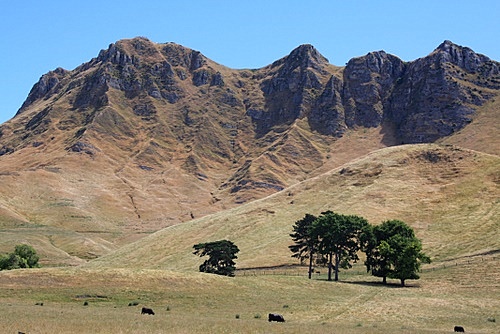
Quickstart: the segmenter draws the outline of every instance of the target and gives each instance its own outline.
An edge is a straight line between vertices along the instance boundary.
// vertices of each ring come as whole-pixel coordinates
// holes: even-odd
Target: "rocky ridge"
[[[202,93],[204,85],[224,90],[217,102],[236,108],[245,108],[245,116],[250,117],[256,133],[263,136],[276,127],[288,126],[298,119],[307,119],[311,130],[326,135],[342,136],[346,129],[358,126],[376,127],[387,121],[395,124],[402,143],[431,142],[460,130],[473,119],[474,106],[480,106],[500,89],[498,62],[446,40],[428,56],[411,62],[405,62],[383,51],[373,52],[361,57],[351,59],[344,68],[336,68],[311,45],[301,45],[287,56],[262,69],[252,70],[228,70],[204,57],[201,53],[172,43],[154,44],[143,37],[117,42],[99,53],[98,57],[72,71],[59,68],[44,75],[34,86],[18,113],[22,114],[36,101],[48,99],[64,89],[63,94],[79,89],[71,104],[73,110],[98,110],[108,105],[107,93],[110,89],[122,91],[127,99],[140,98],[142,103],[131,103],[135,115],[150,119],[156,112],[156,108],[148,97],[174,105],[182,99],[187,100],[189,90],[183,82],[188,81],[190,87],[199,87]],[[39,122],[49,110],[42,110],[31,119],[28,129]],[[189,116],[184,112],[185,123],[191,126]],[[78,74],[91,72],[77,79]],[[241,76],[248,80],[235,79]]]

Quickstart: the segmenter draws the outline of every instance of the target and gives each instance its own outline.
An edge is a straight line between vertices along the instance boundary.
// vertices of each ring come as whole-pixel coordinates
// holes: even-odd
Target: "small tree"
[[[228,240],[222,240],[213,242],[196,244],[192,247],[196,250],[192,253],[201,257],[208,255],[208,259],[202,263],[199,267],[200,272],[212,273],[220,275],[230,276],[234,276],[235,264],[234,259],[238,259],[236,255],[239,251],[238,247]]]
[[[392,266],[388,252],[382,253],[380,247],[381,243],[396,235],[400,235],[409,238],[415,238],[413,230],[403,222],[398,220],[390,220],[376,226],[368,225],[363,231],[361,237],[362,249],[366,254],[366,259],[365,264],[369,273],[371,271],[372,275],[383,278],[383,283],[386,284],[386,279],[391,271],[391,265]]]
[[[364,218],[352,215],[342,215],[329,211],[322,214],[313,224],[311,231],[312,238],[319,240],[318,247],[318,251],[328,257],[328,280],[332,280],[332,269],[335,268],[335,276],[334,280],[338,282],[338,272],[340,267],[347,268],[352,268],[351,261],[357,262],[358,258],[357,253],[360,248],[359,236],[361,232],[368,223]],[[335,265],[332,264],[335,259]]]
[[[39,262],[39,257],[33,247],[25,244],[15,245],[15,251],[6,255],[0,255],[0,270],[7,270],[23,268],[34,268],[39,267],[38,260]]]
[[[388,278],[399,279],[402,286],[405,286],[405,281],[408,279],[417,279],[421,278],[418,274],[422,263],[430,263],[431,261],[429,257],[422,252],[422,245],[420,240],[416,238],[406,238],[402,236],[396,236],[381,244],[381,253],[388,256],[392,259],[393,269],[388,273]]]
[[[318,218],[313,215],[307,213],[304,218],[300,220],[296,221],[293,227],[293,233],[290,235],[295,244],[288,247],[293,254],[291,256],[299,259],[302,264],[305,259],[309,259],[309,269],[308,274],[310,280],[312,276],[313,255],[314,256],[317,240],[311,236],[311,230],[313,222]]]
[[[403,222],[398,220],[390,220],[384,222],[380,225],[367,228],[363,231],[362,238],[363,250],[366,254],[366,259],[365,263],[367,270],[372,272],[372,275],[383,278],[384,285],[387,277],[401,280],[401,285],[404,286],[407,279],[419,279],[418,273],[420,269],[421,263],[430,263],[430,258],[422,252],[422,248],[421,241],[415,235],[413,229]]]

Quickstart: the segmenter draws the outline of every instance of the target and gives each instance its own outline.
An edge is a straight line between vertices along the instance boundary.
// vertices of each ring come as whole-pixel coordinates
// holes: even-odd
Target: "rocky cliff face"
[[[370,53],[363,57],[355,58],[349,61],[344,72],[344,81],[343,100],[346,113],[346,126],[351,127],[355,126],[374,127],[379,126],[387,115],[387,105],[392,95],[395,82],[402,77],[405,69],[405,64],[399,59],[382,51]]]
[[[481,105],[487,100],[496,94],[500,88],[499,73],[499,64],[482,55],[475,54],[472,50],[455,45],[448,41],[444,41],[431,55],[408,64],[404,75],[398,81],[391,98],[387,114],[390,120],[395,123],[402,141],[408,143],[431,142],[443,137],[448,136],[461,129],[473,120],[476,107]]]
[[[328,67],[329,67],[328,60],[321,55],[312,45],[302,45],[292,51],[290,55],[277,61],[262,71],[267,74],[260,84],[260,88],[264,95],[264,103],[258,110],[254,109],[250,109],[246,112],[252,119],[256,127],[256,131],[260,134],[268,132],[275,126],[286,125],[290,125],[296,120],[300,118],[306,117],[309,113],[318,93],[324,89],[325,83],[329,76]]]
[[[266,97],[265,109],[261,110],[250,109],[247,114],[252,117],[258,132],[267,131],[276,125],[289,124],[300,118],[306,117],[312,130],[327,135],[341,136],[346,130],[357,126],[368,127],[376,127],[387,121],[394,124],[401,143],[417,143],[432,142],[438,139],[452,134],[461,129],[473,120],[475,109],[497,93],[500,88],[499,64],[485,56],[477,54],[468,48],[446,41],[428,56],[411,62],[404,62],[398,58],[382,51],[369,53],[365,56],[351,59],[340,75],[328,67],[327,60],[309,46],[302,46],[293,51],[290,55],[270,66],[279,69],[271,72],[273,77],[262,82],[262,89]]]

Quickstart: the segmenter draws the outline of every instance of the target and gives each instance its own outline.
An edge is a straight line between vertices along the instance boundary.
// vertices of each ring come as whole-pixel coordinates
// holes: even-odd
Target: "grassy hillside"
[[[44,265],[72,265],[94,259],[161,229],[239,206],[327,172],[382,148],[406,142],[447,136],[438,143],[454,145],[499,156],[498,117],[500,112],[495,62],[484,64],[483,70],[471,72],[449,62],[442,69],[447,75],[425,69],[447,48],[464,49],[447,42],[426,58],[418,60],[422,68],[418,81],[401,85],[407,78],[400,60],[384,53],[370,53],[343,67],[333,66],[310,45],[301,45],[289,55],[261,69],[234,70],[212,61],[199,52],[173,43],[157,44],[142,37],[117,42],[86,63],[70,71],[59,69],[45,74],[34,86],[16,117],[0,125],[0,229],[0,252],[9,251],[19,242],[29,242],[39,250]],[[356,207],[361,194],[346,200],[354,191],[342,189],[341,196],[327,194],[332,200],[307,207],[318,212],[322,206],[372,215],[374,220],[385,217],[385,210],[405,217],[408,213],[394,205],[378,207],[370,202],[393,189],[382,189],[364,201],[379,211]],[[288,199],[272,204],[270,217],[260,214],[259,220],[276,219],[276,224],[290,224],[305,212],[297,203],[287,216],[279,216]],[[427,94],[437,90],[418,88],[428,74],[426,82],[444,84],[442,94],[446,99]],[[409,89],[420,96],[385,99],[399,89],[404,93]],[[416,112],[415,119],[404,120],[410,109]],[[354,189],[365,191],[363,179]],[[429,218],[421,216],[415,219],[417,224]],[[383,175],[370,177],[384,182]],[[349,177],[357,178],[365,173],[355,173]],[[425,110],[442,110],[425,115]],[[389,194],[377,200],[388,201]]]
[[[500,250],[498,186],[500,178],[500,157],[449,146],[425,145],[408,145],[383,149],[370,154],[365,157],[298,184],[271,196],[245,205],[164,229],[87,264],[87,268],[154,268],[195,272],[201,260],[191,253],[195,243],[227,239],[234,242],[240,250],[237,266],[241,268],[295,264],[289,253],[291,226],[306,213],[317,215],[326,210],[363,216],[373,225],[389,219],[400,219],[412,226],[423,243],[424,250],[437,262],[496,251]]]
[[[233,196],[230,186],[217,190],[221,184],[216,182],[235,172],[210,167],[212,175],[221,174],[216,177],[195,177],[177,164],[188,155],[179,153],[175,161],[159,168],[148,154],[138,159],[136,153],[130,151],[131,158],[106,154],[97,154],[92,157],[50,151],[50,145],[40,153],[38,147],[29,147],[19,152],[3,156],[0,168],[0,225],[4,232],[0,236],[0,251],[9,253],[16,243],[29,242],[39,251],[44,265],[72,265],[106,254],[110,251],[166,227],[197,218],[232,207],[230,200]],[[317,135],[303,130],[304,124],[298,124],[288,134],[288,144],[272,153],[255,157],[247,170],[240,173],[282,175],[289,173],[288,164],[274,163],[290,154],[309,158],[307,164],[302,165],[287,161],[301,172],[290,173],[288,182],[297,183],[309,177],[317,175],[393,143],[385,128],[375,128],[349,132],[342,138],[334,142],[322,141]],[[104,139],[100,149],[104,152],[114,152],[112,148],[103,145],[108,142]],[[263,196],[262,188],[255,188],[252,193],[256,196]],[[137,148],[137,152],[149,152],[151,147]],[[132,142],[124,141],[123,145],[133,146]],[[152,170],[141,166],[156,166]],[[268,188],[269,193],[276,191]],[[312,147],[311,142],[318,142]]]
[[[451,146],[425,145],[408,145],[379,150],[264,199],[164,229],[78,267],[4,271],[0,273],[0,313],[4,315],[3,328],[6,332],[57,333],[164,333],[305,333],[435,333],[452,332],[454,325],[461,325],[470,333],[497,333],[500,305],[499,217],[498,186],[500,180],[499,157]],[[308,281],[305,267],[280,267],[276,270],[257,268],[297,264],[288,251],[292,224],[306,213],[318,214],[328,209],[344,213],[362,215],[375,224],[387,219],[401,219],[411,225],[423,242],[425,252],[431,256],[433,263],[424,267],[420,281],[408,281],[408,287],[401,288],[391,282],[388,286],[380,285],[380,279],[367,275],[361,263],[340,274],[340,282],[327,282],[324,270]],[[192,254],[192,244],[224,238],[232,240],[240,249],[236,277],[231,278],[197,272],[198,266],[203,260]],[[269,323],[266,315],[271,312],[284,314],[285,324]],[[156,316],[140,315],[141,306],[154,308]],[[138,306],[127,306],[136,301]]]
[[[160,45],[138,38],[117,43],[73,71],[56,70],[47,74],[31,92],[20,114],[0,126],[0,253],[11,252],[15,244],[29,243],[40,253],[42,269],[0,271],[0,310],[3,333],[49,333],[436,333],[451,332],[455,325],[463,325],[468,333],[498,333],[500,316],[500,144],[499,131],[500,101],[497,97],[496,76],[489,79],[447,65],[453,85],[443,89],[443,96],[459,82],[464,100],[474,111],[461,130],[432,144],[394,146],[402,142],[398,121],[387,116],[378,126],[346,125],[341,137],[320,134],[323,116],[311,117],[313,109],[325,103],[342,119],[345,111],[339,88],[345,69],[330,65],[308,46],[260,70],[232,70],[203,57],[199,52],[170,43]],[[340,273],[340,282],[327,282],[324,267],[309,281],[306,269],[290,256],[292,225],[307,213],[317,215],[326,210],[363,216],[372,224],[398,218],[414,228],[433,264],[424,266],[420,281],[410,281],[405,289],[391,283],[386,286],[367,274],[361,262]],[[236,278],[198,273],[198,267],[204,260],[192,254],[194,244],[229,238],[239,247]],[[372,92],[384,91],[378,74],[359,70],[372,80],[359,83]],[[283,324],[267,323],[268,312],[282,313],[288,321]],[[141,306],[153,307],[155,317],[139,315]],[[443,116],[435,121],[454,128],[458,123]],[[419,131],[443,129],[421,121]],[[51,79],[59,83],[50,89],[44,82]],[[424,104],[417,112],[429,110]]]
[[[450,144],[479,151],[497,155],[500,155],[500,136],[497,135],[500,133],[500,125],[498,121],[500,114],[500,99],[496,97],[487,102],[477,110],[477,114],[471,124],[451,136],[438,141],[439,143]]]

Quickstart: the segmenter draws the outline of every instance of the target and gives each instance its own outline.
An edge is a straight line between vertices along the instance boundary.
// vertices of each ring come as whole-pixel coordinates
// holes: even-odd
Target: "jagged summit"
[[[382,74],[382,75],[389,74],[393,77],[400,76],[404,66],[404,62],[396,56],[389,54],[382,50],[370,52],[363,56],[353,58],[349,60],[346,67],[348,68],[359,67],[360,65],[368,68],[370,72],[374,72]],[[367,80],[371,80],[368,77]]]
[[[71,71],[60,68],[43,75],[33,87],[16,116],[31,110],[32,116],[27,118],[28,129],[38,128],[37,132],[27,133],[21,142],[25,142],[36,133],[48,131],[56,109],[63,118],[71,117],[64,123],[77,125],[70,113],[54,106],[60,101],[69,106],[69,110],[79,110],[81,115],[85,115],[83,127],[90,124],[101,109],[115,105],[125,105],[132,109],[132,114],[150,120],[157,119],[161,109],[167,109],[184,115],[185,125],[195,125],[192,109],[198,98],[207,101],[214,101],[214,107],[228,106],[234,112],[241,107],[240,116],[251,122],[257,137],[264,136],[276,127],[289,126],[299,119],[307,119],[311,130],[326,135],[342,136],[346,130],[357,126],[376,127],[386,121],[394,122],[401,142],[428,142],[452,134],[471,122],[475,106],[480,106],[495,93],[482,90],[472,90],[468,87],[449,83],[450,78],[465,78],[460,72],[479,73],[480,77],[474,79],[474,84],[490,89],[499,89],[499,68],[498,63],[465,47],[461,47],[447,40],[440,44],[429,56],[408,63],[384,51],[376,51],[350,60],[344,68],[335,67],[310,44],[300,45],[284,57],[268,66],[254,71],[253,77],[249,77],[246,71],[231,70],[212,61],[199,52],[175,43],[155,43],[143,37],[119,40],[100,52],[97,57]],[[114,90],[124,93],[125,101],[116,101],[117,95],[110,94]],[[452,70],[447,64],[459,67]],[[67,140],[70,147],[72,140]]]
[[[445,40],[433,51],[436,52],[443,52],[452,54],[455,53],[459,52],[463,52],[463,50],[467,50],[469,52],[474,52],[473,50],[467,47],[456,44],[449,40]]]
[[[461,47],[449,40],[445,40],[435,49],[438,50],[446,51],[449,50],[450,48]]]
[[[34,86],[17,114],[22,114],[28,109],[37,110],[37,116],[29,121],[30,126],[38,124],[47,127],[56,101],[65,101],[72,110],[80,110],[90,114],[85,119],[86,124],[94,119],[95,111],[114,104],[110,89],[122,92],[134,114],[153,120],[164,107],[191,109],[193,93],[197,92],[207,101],[213,98],[204,87],[225,88],[224,97],[218,97],[217,105],[226,105],[232,108],[245,107],[242,115],[249,117],[258,136],[264,135],[277,126],[289,126],[298,119],[308,119],[311,130],[324,134],[342,135],[346,129],[358,126],[377,127],[385,120],[395,122],[402,142],[432,141],[456,131],[470,122],[473,111],[469,105],[480,105],[490,97],[491,93],[446,85],[448,79],[441,73],[452,70],[444,65],[448,63],[459,67],[449,74],[456,79],[461,69],[471,73],[479,72],[482,79],[475,80],[475,84],[491,89],[498,89],[499,64],[465,47],[461,47],[447,40],[442,43],[428,56],[412,62],[404,62],[397,57],[382,51],[371,52],[364,56],[351,59],[343,69],[335,67],[310,44],[300,45],[284,57],[270,65],[255,71],[253,78],[234,79],[247,71],[231,70],[215,63],[197,51],[175,43],[155,43],[143,37],[119,40],[100,52],[97,57],[71,71],[57,69],[44,75]],[[448,129],[431,129],[442,123],[424,121],[425,126],[416,127],[417,119],[413,112],[432,119],[441,117],[445,105],[456,105],[453,110],[460,110],[458,119],[453,115]],[[442,71],[435,71],[431,64],[437,60]],[[439,91],[450,98],[432,97]],[[188,124],[193,124],[192,116],[185,116]],[[428,113],[427,110],[440,110],[440,113]],[[419,91],[410,87],[423,87]],[[37,103],[38,109],[30,108]]]
[[[311,67],[317,64],[322,64],[329,63],[328,59],[321,54],[313,45],[309,44],[303,44],[296,48],[287,56],[287,60],[292,62],[296,61],[300,62],[302,66],[307,67]]]
[[[108,49],[102,50],[97,58],[97,61],[110,61],[110,62],[123,65],[127,63],[133,64],[136,62],[150,63],[167,62],[172,66],[182,66],[192,71],[199,68],[209,60],[199,52],[173,42],[161,43],[155,43],[144,37],[137,37],[132,39],[126,39],[118,41],[109,45]]]
[[[449,62],[460,67],[465,69],[470,72],[474,72],[478,70],[483,64],[487,63],[491,63],[491,59],[484,55],[476,53],[470,48],[461,46],[454,43],[448,40],[446,40],[438,46],[431,55],[433,54],[437,54],[443,62]],[[498,66],[495,66],[495,67],[498,74]]]
[[[27,98],[17,112],[16,116],[21,113],[35,101],[41,99],[56,93],[59,87],[59,82],[70,72],[60,67],[52,71],[50,71],[42,76],[38,82],[33,86],[29,93]]]
[[[297,68],[304,69],[310,68],[314,69],[318,71],[322,71],[324,66],[330,65],[328,59],[321,54],[313,45],[309,44],[303,44],[292,50],[290,54],[278,60],[271,64],[272,68],[284,65],[286,71],[292,71]]]

